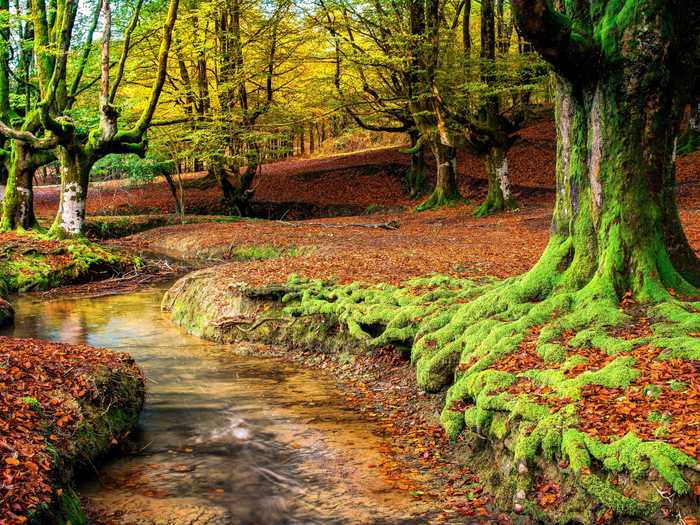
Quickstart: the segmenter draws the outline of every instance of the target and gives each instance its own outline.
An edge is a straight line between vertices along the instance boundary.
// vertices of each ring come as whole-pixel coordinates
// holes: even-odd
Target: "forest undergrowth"
[[[700,449],[700,391],[696,380],[700,358],[700,303],[697,297],[684,297],[670,289],[664,300],[639,303],[630,291],[620,300],[603,278],[593,279],[583,288],[573,291],[560,287],[546,257],[525,275],[502,280],[487,278],[472,280],[440,275],[410,279],[405,285],[349,283],[291,277],[288,283],[290,291],[284,299],[289,316],[321,316],[335,320],[347,334],[372,349],[395,347],[411,355],[419,387],[430,393],[448,389],[440,420],[452,440],[467,431],[492,442],[505,442],[512,455],[514,505],[528,505],[526,495],[532,488],[541,458],[553,464],[595,500],[619,516],[648,517],[658,512],[665,498],[693,498],[698,493],[697,474]],[[654,494],[632,493],[629,485],[658,479],[660,483]]]

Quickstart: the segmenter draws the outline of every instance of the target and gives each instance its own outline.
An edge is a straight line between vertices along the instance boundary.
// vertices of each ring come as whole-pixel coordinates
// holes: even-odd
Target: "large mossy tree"
[[[60,164],[61,186],[59,210],[50,231],[53,237],[79,236],[83,229],[86,199],[91,169],[95,162],[109,154],[134,153],[143,155],[147,146],[146,133],[154,115],[166,75],[172,33],[177,15],[178,0],[171,0],[168,5],[152,89],[140,118],[129,130],[118,130],[119,113],[115,101],[131,48],[130,39],[139,19],[142,2],[137,3],[133,16],[124,33],[121,56],[114,64],[111,59],[112,18],[110,0],[97,0],[93,5],[91,18],[79,43],[76,22],[80,0],[56,0],[49,3],[39,0],[25,4],[26,13],[18,12],[18,18],[27,20],[19,25],[21,40],[18,62],[8,61],[5,55],[10,45],[9,31],[0,31],[0,132],[7,146],[2,150],[7,179],[3,203],[2,229],[31,229],[37,225],[34,213],[32,180],[36,169],[55,160]],[[97,102],[99,125],[93,126],[76,121],[72,111],[77,98],[98,81],[100,86]],[[82,82],[93,46],[93,36],[101,18],[103,22],[101,68],[98,77],[86,83]],[[16,79],[19,99],[23,106],[9,104],[10,77]],[[68,67],[72,49],[80,44],[81,48],[73,67]],[[0,2],[0,19],[9,17],[9,6]],[[68,79],[71,68],[76,72]],[[116,64],[116,75],[110,72]]]
[[[692,23],[700,21],[698,7],[689,2],[671,2],[656,0],[617,1],[597,0],[566,0],[558,10],[547,0],[513,0],[513,6],[520,30],[557,72],[557,196],[550,244],[542,260],[551,265],[559,286],[574,289],[595,285],[600,291],[618,297],[630,290],[643,301],[658,301],[670,298],[669,289],[693,295],[700,280],[700,265],[684,234],[676,202],[675,150],[684,108],[692,95],[697,49]]]
[[[60,163],[61,187],[58,213],[48,233],[53,237],[60,238],[82,235],[84,226],[86,201],[91,169],[96,162],[110,154],[135,154],[144,156],[147,146],[147,132],[155,113],[166,77],[170,48],[180,0],[170,0],[167,7],[150,95],[140,116],[130,129],[119,130],[119,112],[114,103],[129,52],[128,39],[123,47],[117,73],[112,80],[110,69],[111,61],[110,57],[112,24],[110,0],[101,0],[103,25],[100,82],[100,88],[98,100],[99,125],[85,129],[67,115],[56,109],[66,82],[67,61],[73,34],[73,22],[65,17],[59,33],[58,44],[59,53],[48,88],[39,106],[42,126],[57,140],[56,155]],[[51,14],[40,5],[34,8],[35,26],[42,26]],[[78,0],[61,0],[65,13],[74,12],[77,7]],[[134,17],[138,18],[141,4],[138,4]],[[133,31],[134,25],[130,24],[127,34]]]

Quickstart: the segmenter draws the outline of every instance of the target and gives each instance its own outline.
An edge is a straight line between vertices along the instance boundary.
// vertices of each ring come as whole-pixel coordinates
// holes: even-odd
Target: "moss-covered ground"
[[[41,234],[30,232],[0,234],[0,296],[11,293],[46,290],[63,285],[98,280],[113,276],[139,265],[139,260],[105,248],[83,239],[61,241],[49,240]]]
[[[335,282],[292,277],[284,287],[245,288],[239,275],[224,279],[216,268],[186,277],[171,290],[164,303],[176,322],[205,337],[228,341],[240,338],[268,341],[278,340],[307,348],[323,348],[409,355],[417,371],[417,384],[427,392],[447,392],[440,422],[452,440],[472,444],[458,460],[472,467],[504,509],[524,512],[550,523],[590,523],[591,508],[600,523],[674,523],[674,516],[697,518],[699,411],[698,389],[700,325],[696,302],[680,296],[654,306],[637,304],[628,294],[619,302],[593,301],[588,291],[523,300],[515,295],[524,278],[471,280],[439,275],[412,279],[402,285]],[[286,291],[282,304],[278,302],[281,292]]]
[[[31,523],[41,524],[50,523],[79,525],[87,522],[71,486],[74,469],[88,467],[118,443],[137,422],[144,398],[144,380],[141,372],[128,355],[90,347],[2,337],[0,343],[0,465],[4,481],[0,486],[0,514],[4,523],[12,524]]]
[[[524,301],[518,294],[523,278],[477,282],[438,275],[409,281],[406,286],[350,284],[345,285],[291,278],[288,284],[291,291],[285,298],[288,316],[320,316],[334,320],[346,334],[371,350],[391,346],[407,348],[416,367],[418,385],[433,393],[448,388],[441,420],[449,436],[454,439],[466,432],[504,443],[512,456],[511,481],[515,505],[534,504],[527,494],[535,489],[535,473],[542,458],[558,466],[559,474],[573,477],[579,490],[599,506],[602,515],[608,509],[620,518],[653,519],[670,500],[684,513],[698,512],[694,500],[698,485],[700,393],[697,388],[700,369],[700,303],[680,298],[645,308],[627,297],[619,305],[596,300],[587,292],[555,295],[547,299]],[[576,499],[560,502],[557,514],[580,514]],[[647,491],[649,484],[659,489]]]

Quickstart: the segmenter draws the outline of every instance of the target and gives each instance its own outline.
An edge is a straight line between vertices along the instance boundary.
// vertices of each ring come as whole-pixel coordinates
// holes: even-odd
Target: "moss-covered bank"
[[[592,511],[597,520],[609,512],[618,523],[635,522],[671,523],[679,516],[697,516],[694,488],[699,484],[696,439],[673,398],[689,405],[697,400],[689,384],[697,381],[698,342],[690,336],[699,322],[689,303],[678,301],[649,310],[627,311],[615,305],[587,303],[575,295],[539,302],[512,302],[512,308],[494,308],[494,293],[505,293],[509,281],[477,283],[438,276],[410,281],[404,288],[356,283],[346,286],[292,279],[284,286],[253,290],[235,279],[221,280],[214,268],[183,277],[166,295],[162,306],[171,312],[173,320],[198,336],[228,342],[241,338],[322,348],[337,347],[361,352],[388,345],[410,354],[418,370],[418,384],[428,391],[438,391],[451,384],[441,421],[450,435],[473,441],[473,451],[463,461],[474,465],[503,508],[520,510],[549,523],[590,523]],[[558,488],[556,499],[540,502],[537,494],[545,481]],[[636,423],[626,429],[610,416],[619,410],[631,410],[628,419]],[[668,413],[653,415],[652,407],[667,407]],[[600,422],[590,417],[590,412],[600,412]]]
[[[0,514],[10,523],[51,523],[79,525],[87,522],[71,484],[77,471],[90,468],[136,426],[144,400],[144,377],[129,355],[78,345],[69,345],[29,339],[18,339],[2,337],[0,341],[0,382],[3,395],[0,404],[0,433],[2,437],[0,456],[4,477],[14,481],[0,486]]]
[[[51,240],[32,232],[0,234],[0,295],[18,292],[41,291],[64,285],[99,280],[114,276],[140,265],[140,260],[105,248],[84,239],[76,239],[61,241]]]

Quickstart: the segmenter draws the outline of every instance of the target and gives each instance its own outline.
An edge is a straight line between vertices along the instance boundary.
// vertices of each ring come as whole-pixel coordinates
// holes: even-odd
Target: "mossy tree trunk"
[[[475,212],[475,216],[480,217],[486,216],[498,211],[517,209],[518,204],[512,194],[509,176],[509,167],[506,147],[502,145],[492,145],[488,149],[485,159],[485,165],[488,177],[488,191],[486,199],[482,204]]]
[[[417,207],[417,211],[424,211],[454,204],[461,200],[457,180],[457,151],[455,147],[444,145],[439,140],[431,144],[431,148],[437,164],[437,175],[435,187],[431,195],[427,200]]]
[[[254,192],[253,187],[253,183],[258,167],[257,156],[252,156],[242,174],[239,167],[222,156],[210,159],[208,167],[209,174],[216,178],[221,188],[223,196],[224,202],[232,213],[241,216],[247,216],[252,213],[250,202]],[[235,183],[231,182],[230,178],[237,179]]]
[[[687,240],[680,221],[675,194],[675,145],[684,106],[688,99],[697,47],[685,46],[680,35],[689,34],[684,25],[691,18],[700,19],[698,7],[692,13],[662,0],[643,0],[613,4],[600,0],[588,2],[565,2],[568,8],[557,13],[547,0],[513,0],[513,5],[521,31],[554,68],[558,79],[557,124],[557,192],[550,244],[539,264],[559,271],[558,287],[580,289],[587,286],[601,293],[620,296],[630,289],[640,300],[657,301],[669,298],[669,288],[684,293],[695,293],[700,280],[699,263]]]
[[[416,128],[409,132],[409,136],[411,143],[411,147],[409,150],[411,157],[411,163],[408,171],[406,174],[406,185],[411,198],[418,197],[422,193],[425,182],[427,170],[427,165],[425,157],[425,152],[422,139],[420,133]]]
[[[50,152],[34,150],[29,144],[15,139],[9,156],[6,161],[5,166],[8,175],[5,196],[3,201],[1,226],[2,230],[24,229],[29,230],[37,226],[33,205],[33,178],[37,169],[51,161],[54,157]]]
[[[412,58],[412,84],[415,92],[409,105],[416,127],[433,152],[437,166],[437,178],[435,187],[430,197],[417,207],[418,212],[456,203],[461,199],[457,183],[457,167],[456,150],[448,133],[440,125],[439,116],[441,101],[437,95],[436,84],[436,77],[440,51],[440,2],[436,0],[423,1],[413,0],[409,3],[411,35],[421,44]]]
[[[485,101],[480,110],[479,120],[485,124],[488,132],[485,136],[485,142],[478,148],[483,158],[488,177],[488,192],[485,200],[473,214],[478,217],[483,217],[496,212],[517,208],[518,204],[511,194],[508,167],[507,153],[513,141],[509,133],[510,123],[502,119],[502,103],[498,92],[485,97]],[[496,10],[499,12],[498,25],[498,34],[502,37],[507,30],[503,27],[503,3],[492,0],[484,0],[482,4],[481,21],[481,80],[491,89],[495,90],[498,83],[496,71],[498,49],[502,54],[507,52],[502,38],[497,38]]]
[[[56,149],[60,164],[61,176],[61,186],[58,212],[48,234],[54,238],[65,238],[74,237],[82,234],[84,227],[86,203],[90,172],[94,162],[85,156],[81,148],[69,148],[62,146]]]

